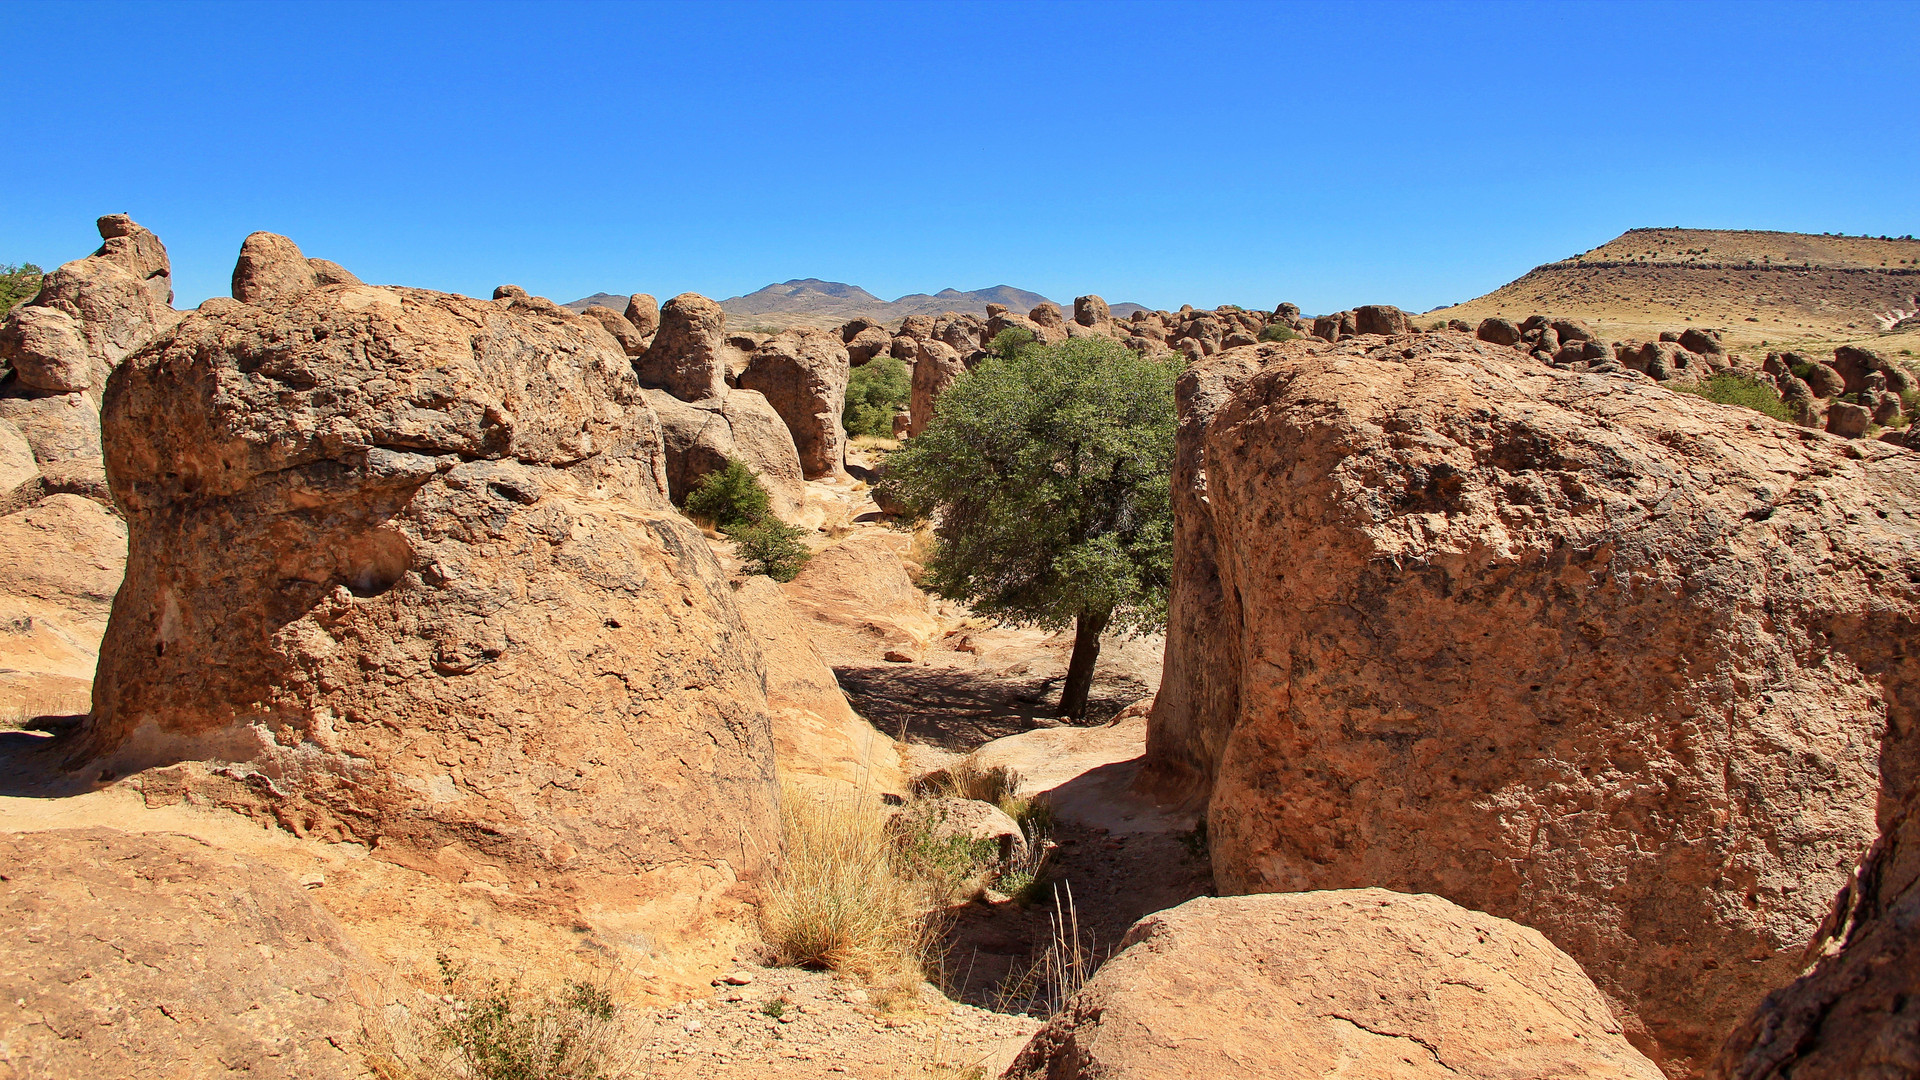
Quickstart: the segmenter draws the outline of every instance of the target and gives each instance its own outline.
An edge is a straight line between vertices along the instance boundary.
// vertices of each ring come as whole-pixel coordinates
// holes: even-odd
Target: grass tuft
[[[1695,383],[1669,383],[1668,388],[1676,392],[1699,396],[1720,404],[1741,406],[1760,412],[1777,420],[1792,423],[1794,418],[1791,408],[1773,387],[1761,381],[1732,372],[1724,372]]]

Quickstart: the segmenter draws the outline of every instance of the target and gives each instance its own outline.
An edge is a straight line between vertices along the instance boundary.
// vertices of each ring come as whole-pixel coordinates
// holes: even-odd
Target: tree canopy
[[[0,314],[4,314],[13,307],[34,297],[40,289],[43,275],[41,268],[32,263],[16,264],[0,264]]]
[[[1175,432],[1174,383],[1178,369],[1104,339],[1084,338],[1048,346],[995,339],[997,356],[958,378],[939,398],[929,428],[887,459],[883,488],[911,512],[934,520],[935,549],[927,565],[929,587],[990,617],[1055,630],[1076,627],[1076,645],[1060,709],[1065,716],[1082,716],[1102,630],[1152,630],[1164,625],[1172,556],[1170,478]]]

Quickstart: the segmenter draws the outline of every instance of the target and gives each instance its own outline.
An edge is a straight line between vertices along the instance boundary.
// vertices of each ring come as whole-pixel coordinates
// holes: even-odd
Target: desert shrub
[[[1785,422],[1792,422],[1793,415],[1790,407],[1772,386],[1749,377],[1729,372],[1714,375],[1696,384],[1675,383],[1668,386],[1674,391],[1703,397],[1716,403],[1746,407]]]
[[[40,289],[43,276],[41,268],[32,263],[17,264],[0,264],[0,315],[4,314],[13,307],[34,297]]]
[[[734,542],[737,555],[745,562],[750,573],[763,574],[781,582],[792,581],[811,554],[801,540],[805,530],[787,524],[768,514],[753,521],[728,527],[723,531]]]
[[[383,1023],[371,1030],[365,1063],[379,1080],[618,1080],[632,1075],[638,1048],[627,1037],[625,1020],[609,979],[586,978],[569,981],[556,992],[538,992],[516,981],[480,980],[442,953],[439,959],[442,994],[432,999],[429,1013],[396,1029]]]
[[[934,937],[925,887],[904,871],[895,838],[877,801],[854,795],[828,796],[789,786],[782,793],[783,856],[765,886],[761,911],[763,937],[785,964],[831,968],[877,983],[918,984]]]
[[[689,515],[723,530],[751,523],[767,516],[770,511],[770,498],[766,489],[745,463],[730,457],[722,468],[712,471],[698,481],[685,500],[685,508]]]
[[[1277,322],[1270,324],[1264,328],[1259,336],[1259,340],[1265,342],[1285,342],[1297,339],[1300,335],[1290,327]]]
[[[999,864],[999,843],[994,839],[942,833],[945,814],[938,804],[910,807],[894,819],[895,864],[898,871],[919,886],[929,907],[941,907],[966,898],[971,888],[1000,877],[1003,868]]]
[[[997,334],[987,346],[987,351],[997,358],[1004,360],[1012,358],[1021,350],[1033,344],[1035,340],[1034,333],[1023,327],[1010,327]]]
[[[893,416],[910,398],[911,378],[904,361],[891,356],[876,358],[851,372],[842,419],[843,425],[849,435],[888,438],[893,434]]]

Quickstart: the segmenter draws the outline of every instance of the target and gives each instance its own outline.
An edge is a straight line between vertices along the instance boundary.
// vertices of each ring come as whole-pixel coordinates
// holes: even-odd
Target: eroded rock
[[[1429,896],[1360,889],[1230,898],[1201,897],[1142,919],[1124,937],[1121,948],[1029,1043],[1006,1073],[1007,1080],[1139,1080],[1180,1077],[1252,1077],[1293,1080],[1346,1076],[1399,1080],[1454,1078],[1578,1077],[1659,1080],[1660,1071],[1627,1042],[1606,1001],[1573,961],[1534,930]]]
[[[1205,712],[1159,709],[1150,745],[1169,771],[1213,776],[1210,816],[1215,877],[1231,893],[1376,886],[1431,893],[1535,927],[1586,966],[1638,1043],[1676,1076],[1696,1070],[1762,992],[1785,981],[1873,832],[1884,732],[1917,724],[1910,637],[1920,579],[1920,482],[1901,449],[1825,438],[1739,409],[1685,400],[1630,374],[1563,373],[1449,332],[1412,346],[1294,344],[1253,351],[1261,366],[1202,424],[1183,421],[1182,459],[1203,450],[1204,500],[1179,495],[1174,612],[1218,595],[1218,614],[1192,623],[1198,638],[1168,652],[1165,700],[1203,658],[1219,664]],[[1216,538],[1212,565],[1194,543],[1199,513]]]
[[[727,390],[728,360],[733,349],[727,344],[725,314],[717,303],[696,293],[684,293],[671,299],[661,308],[659,327],[646,351],[632,362],[642,387],[665,389],[681,400],[690,402],[725,396]]]
[[[807,328],[790,329],[761,344],[753,352],[746,371],[739,378],[740,388],[761,392],[790,430],[805,477],[813,480],[845,473],[846,436],[841,420],[850,373],[848,348],[831,332]]]

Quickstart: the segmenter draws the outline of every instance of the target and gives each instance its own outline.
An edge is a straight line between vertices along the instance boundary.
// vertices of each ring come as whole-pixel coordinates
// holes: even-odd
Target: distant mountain
[[[567,309],[580,312],[591,306],[603,306],[624,314],[628,304],[630,297],[599,292],[563,305]]]
[[[1006,285],[970,291],[945,289],[933,294],[915,293],[887,301],[858,286],[808,277],[770,285],[754,292],[719,301],[732,327],[780,329],[798,325],[831,328],[861,316],[892,325],[910,316],[963,312],[983,314],[988,304],[1000,304],[1022,314],[1049,300],[1040,294]],[[628,297],[598,292],[563,306],[578,312],[597,304],[624,312]],[[1115,318],[1126,318],[1143,306],[1129,302],[1111,305]],[[1059,305],[1070,315],[1071,303]]]

